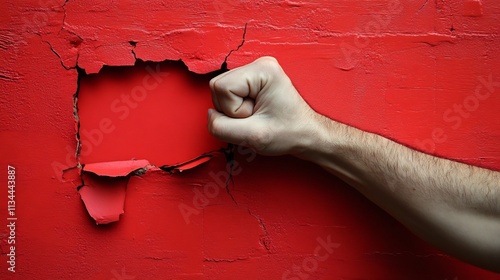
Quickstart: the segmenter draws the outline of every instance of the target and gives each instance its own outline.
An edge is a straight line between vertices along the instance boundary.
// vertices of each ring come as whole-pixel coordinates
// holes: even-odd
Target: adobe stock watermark
[[[353,31],[358,34],[353,40],[352,44],[347,43],[343,41],[340,45],[341,50],[344,56],[347,65],[353,66],[356,65],[356,61],[353,58],[353,56],[358,55],[365,49],[370,45],[371,41],[369,34],[380,34],[383,28],[387,28],[393,19],[395,15],[399,14],[403,11],[403,7],[399,0],[389,0],[386,9],[372,15],[373,19],[366,23],[363,28],[357,27]],[[369,35],[365,36],[362,36],[363,33]]]
[[[123,121],[129,117],[132,111],[138,107],[148,96],[148,94],[159,86],[170,73],[167,71],[165,72],[160,69],[160,63],[157,63],[155,67],[147,66],[144,69],[149,73],[142,79],[142,83],[132,88],[130,92],[121,94],[120,97],[115,98],[110,104],[110,110],[114,116],[104,117],[99,121],[98,127],[88,130],[84,128],[79,130],[80,142],[80,155],[87,156],[91,154],[94,148],[101,145],[106,135],[111,134],[116,128],[116,120]],[[74,162],[76,161],[74,148],[67,144],[66,149],[65,163],[53,161],[51,165],[56,176],[66,169],[73,167]]]
[[[500,87],[500,82],[495,82],[491,73],[487,78],[481,76],[477,77],[478,83],[474,91],[465,97],[461,102],[453,104],[443,112],[442,117],[443,122],[447,124],[453,130],[459,130],[465,119],[469,118],[473,113],[479,109],[480,105],[490,98],[495,92],[496,88]],[[415,140],[416,147],[429,153],[434,153],[438,144],[444,144],[448,139],[448,135],[443,127],[435,127],[428,138],[422,140],[418,139]],[[415,173],[414,169],[419,168],[414,166],[406,164],[400,164],[398,173],[384,175],[388,187],[393,193],[397,188],[399,183],[410,179],[411,175]]]
[[[200,214],[201,210],[209,204],[211,199],[213,199],[220,195],[220,191],[225,191],[226,185],[232,177],[239,175],[243,170],[240,164],[234,159],[226,163],[224,169],[217,172],[211,171],[208,174],[212,181],[205,184],[202,190],[198,187],[194,187],[192,190],[194,194],[193,196],[191,206],[181,202],[178,206],[180,212],[186,224],[190,224],[191,216]],[[249,163],[255,159],[257,154],[255,150],[244,146],[245,142],[240,145],[236,145],[235,152],[243,157],[243,160]]]
[[[341,245],[338,243],[332,242],[331,235],[328,235],[326,240],[320,237],[316,237],[317,245],[314,249],[313,254],[314,255],[304,258],[300,264],[296,264],[292,265],[291,269],[284,272],[282,276],[282,280],[301,280],[310,279],[312,276],[318,269],[321,263],[325,261],[334,253],[334,249],[337,249]]]

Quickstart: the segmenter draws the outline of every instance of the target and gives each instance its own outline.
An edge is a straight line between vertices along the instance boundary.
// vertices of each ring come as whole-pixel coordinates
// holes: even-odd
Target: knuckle
[[[284,73],[282,68],[276,58],[270,56],[266,56],[259,59],[258,58],[258,62],[261,68],[267,72],[270,77],[281,77]]]
[[[279,63],[276,58],[270,56],[266,56],[259,59],[259,63],[260,63],[267,68],[274,70],[281,69]]]
[[[279,65],[279,64],[276,58],[271,56],[264,56],[258,59],[259,62],[267,64],[277,66],[275,65]]]
[[[223,82],[222,84],[221,79],[214,78],[212,79],[211,79],[209,83],[210,85],[211,90],[216,94],[221,92],[222,90],[223,92],[224,87]]]

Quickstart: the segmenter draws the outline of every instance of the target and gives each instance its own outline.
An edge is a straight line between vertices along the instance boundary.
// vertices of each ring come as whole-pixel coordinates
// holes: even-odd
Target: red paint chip
[[[120,220],[119,219],[120,215],[124,213],[124,207],[128,177],[118,178],[113,178],[101,177],[91,174],[84,174],[84,179],[85,185],[80,188],[79,191],[81,197],[90,216],[95,220],[96,224],[106,224]]]
[[[117,177],[126,176],[135,171],[139,169],[146,168],[150,163],[146,160],[132,160],[128,161],[124,161],[104,162],[87,164],[83,167],[83,171],[90,172],[98,175],[110,177]]]

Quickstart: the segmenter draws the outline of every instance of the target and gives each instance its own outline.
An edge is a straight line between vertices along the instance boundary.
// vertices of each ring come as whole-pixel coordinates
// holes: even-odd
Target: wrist
[[[297,137],[297,146],[292,150],[292,155],[305,160],[313,161],[319,157],[324,153],[328,153],[334,149],[336,144],[337,139],[340,134],[336,132],[340,129],[340,124],[312,110],[311,111],[310,116],[307,121],[303,124]]]

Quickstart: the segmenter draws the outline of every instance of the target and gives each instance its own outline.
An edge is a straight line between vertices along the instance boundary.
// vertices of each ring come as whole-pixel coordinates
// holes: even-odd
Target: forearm
[[[305,139],[298,156],[316,163],[341,178],[423,238],[447,252],[464,260],[492,270],[500,271],[500,173],[439,158],[415,151],[383,137],[335,122],[319,115],[314,115],[314,125],[308,126],[312,136]]]

